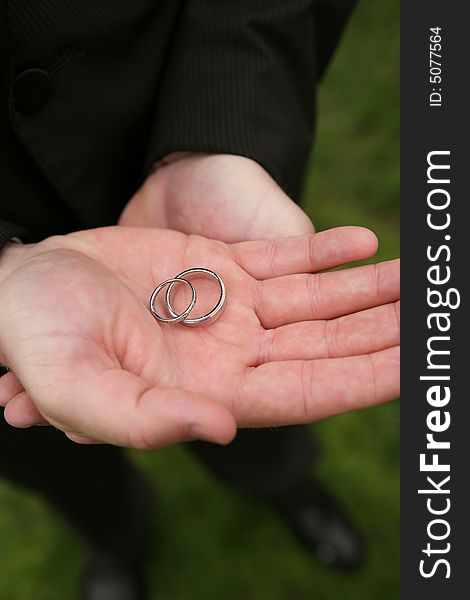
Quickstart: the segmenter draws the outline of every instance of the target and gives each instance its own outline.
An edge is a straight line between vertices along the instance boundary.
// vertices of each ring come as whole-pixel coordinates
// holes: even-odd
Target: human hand
[[[140,448],[155,448],[194,437],[227,444],[238,426],[272,426],[307,422],[389,400],[398,395],[398,331],[396,301],[399,297],[397,261],[319,274],[309,274],[373,255],[377,240],[370,231],[357,227],[339,228],[317,234],[268,242],[248,242],[231,245],[171,231],[110,227],[50,238],[39,244],[14,249],[15,256],[3,252],[0,264],[0,360],[13,370],[0,379],[0,404],[5,406],[5,417],[15,427],[50,422],[76,441],[96,440]],[[156,322],[147,308],[150,293],[159,282],[193,266],[205,266],[219,273],[227,287],[227,306],[221,318],[207,327],[193,328]],[[199,315],[212,303],[210,282],[197,282]]]
[[[306,214],[288,197],[266,171],[252,159],[234,155],[221,155],[189,154],[157,169],[128,203],[121,215],[119,223],[127,226],[169,228],[189,234],[193,233],[228,242],[296,236],[313,232],[313,224]]]

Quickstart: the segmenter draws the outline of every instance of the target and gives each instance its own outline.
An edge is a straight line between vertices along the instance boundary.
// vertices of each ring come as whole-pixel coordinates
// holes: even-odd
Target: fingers
[[[9,400],[5,407],[4,414],[5,420],[11,425],[18,428],[25,428],[37,425],[49,425],[48,421],[40,413],[31,399],[24,390]]]
[[[346,358],[276,362],[265,364],[249,371],[240,390],[234,410],[240,426],[271,426],[312,422],[319,419],[385,402],[393,399],[399,395],[399,347],[394,347],[374,353]]]
[[[37,409],[30,397],[28,396],[23,387],[13,372],[8,372],[0,378],[0,406],[5,407],[4,414],[5,420],[11,425],[20,428],[24,428],[36,425],[48,424]]]
[[[68,386],[60,391],[60,385],[54,386],[60,395],[48,403],[47,418],[53,425],[69,433],[117,445],[145,449],[155,449],[177,442],[198,439],[224,444],[232,440],[236,431],[235,421],[226,407],[212,399],[177,388],[152,386],[142,379],[128,372],[117,369],[109,369],[86,378],[82,385],[72,389]]]
[[[258,365],[269,362],[302,359],[335,358],[352,356],[374,352],[390,347],[398,345],[400,336],[399,325],[399,302],[395,302],[331,320],[323,320],[295,323],[265,331],[261,341]]]
[[[0,406],[5,407],[10,400],[25,389],[23,387],[13,372],[10,371],[0,377]]]
[[[289,323],[319,319],[330,319],[394,301],[399,300],[399,260],[312,275],[290,275],[259,282],[255,310],[264,328],[275,328]]]
[[[26,428],[39,425],[51,425],[48,421],[44,419],[32,401],[26,393],[22,392],[11,399],[6,406],[4,413],[4,417],[7,422],[14,427],[19,428]],[[103,442],[74,433],[66,432],[64,433],[70,440],[80,444],[98,444]]]
[[[378,243],[375,234],[366,228],[358,227],[339,227],[318,233],[289,238],[284,238],[267,241],[254,241],[235,244],[231,246],[232,250],[237,261],[244,270],[254,277],[261,280],[296,273],[307,273],[319,271],[339,266],[346,263],[370,257],[376,252]]]
[[[0,386],[1,406],[5,406],[4,417],[7,422],[12,426],[18,428],[26,428],[39,425],[49,425],[49,422],[43,417],[14,374],[10,372],[0,378],[0,383],[5,384]],[[93,444],[102,443],[97,440],[65,431],[65,435],[74,442],[82,444]]]

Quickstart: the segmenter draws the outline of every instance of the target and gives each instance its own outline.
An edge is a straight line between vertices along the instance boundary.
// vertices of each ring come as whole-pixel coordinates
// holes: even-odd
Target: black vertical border
[[[459,599],[470,596],[467,582],[470,578],[470,396],[466,376],[470,371],[470,320],[469,316],[470,236],[470,147],[470,106],[469,83],[470,33],[469,4],[461,0],[424,0],[420,2],[406,1],[401,2],[401,192],[402,214],[402,409],[401,436],[402,462],[401,507],[402,524],[401,539],[401,595],[403,599]],[[426,299],[428,261],[425,254],[428,244],[436,246],[443,242],[444,233],[431,231],[426,225],[428,184],[426,176],[428,151],[450,150],[450,160],[451,226],[445,233],[451,235],[451,240],[447,242],[451,250],[451,285],[461,292],[461,306],[455,310],[450,310],[452,322],[450,331],[451,399],[447,408],[451,414],[450,430],[440,435],[451,442],[451,449],[447,451],[451,466],[450,493],[451,507],[446,517],[451,527],[449,538],[441,543],[430,540],[425,530],[432,517],[426,509],[426,496],[418,495],[418,489],[425,487],[427,476],[419,471],[419,454],[426,451],[426,417],[431,408],[426,401],[427,383],[419,380],[426,367],[426,341],[430,334],[426,324],[428,309]],[[446,580],[444,567],[439,568],[433,577],[426,579],[419,574],[419,561],[427,556],[422,553],[428,541],[439,547],[450,541],[450,553],[436,556],[449,559],[452,575]],[[429,27],[442,27],[442,84],[434,86],[429,82]],[[429,107],[429,95],[433,86],[442,88],[442,107]],[[442,479],[442,474],[436,473],[436,480]]]

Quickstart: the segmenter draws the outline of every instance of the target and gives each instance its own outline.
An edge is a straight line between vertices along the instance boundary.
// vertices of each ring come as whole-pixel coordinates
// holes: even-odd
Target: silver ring
[[[188,275],[190,277],[194,275],[201,276],[214,279],[218,283],[220,290],[220,296],[214,308],[206,314],[196,318],[183,318],[182,323],[188,326],[196,326],[202,324],[202,323],[207,324],[214,322],[222,313],[225,306],[226,296],[225,286],[221,278],[214,272],[205,268],[192,268],[184,271],[175,277],[176,281],[187,280]],[[174,285],[173,281],[169,286],[166,292],[165,304],[169,312],[173,317],[178,316],[171,305],[170,296]]]
[[[177,323],[183,321],[190,314],[196,303],[197,296],[195,288],[190,282],[185,279],[177,277],[178,278],[171,278],[164,281],[157,286],[153,292],[150,299],[150,309],[154,317],[158,320],[165,323]],[[191,290],[192,296],[191,300],[187,308],[182,313],[178,314],[172,310],[171,313],[173,318],[166,318],[159,315],[154,306],[157,296],[162,289],[166,286],[174,286],[175,283],[183,283],[189,286]],[[168,294],[169,287],[167,291]]]

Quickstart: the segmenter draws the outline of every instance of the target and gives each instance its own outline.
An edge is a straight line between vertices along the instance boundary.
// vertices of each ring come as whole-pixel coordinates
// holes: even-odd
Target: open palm
[[[339,228],[315,235],[268,242],[247,242],[231,245],[173,231],[111,227],[52,238],[33,247],[0,285],[0,346],[3,360],[14,371],[0,379],[0,403],[6,406],[5,415],[12,425],[23,426],[46,419],[80,442],[82,436],[126,446],[153,448],[194,437],[227,443],[234,436],[235,426],[270,426],[306,422],[391,399],[398,394],[398,332],[396,302],[398,298],[398,265],[394,262],[320,274],[310,274],[368,256],[375,252],[375,236],[362,228]],[[160,282],[190,267],[206,267],[218,273],[227,287],[227,307],[218,322],[195,328],[157,323],[147,308],[152,289]],[[201,314],[214,303],[214,285],[204,280],[194,282],[198,292],[197,310]]]

